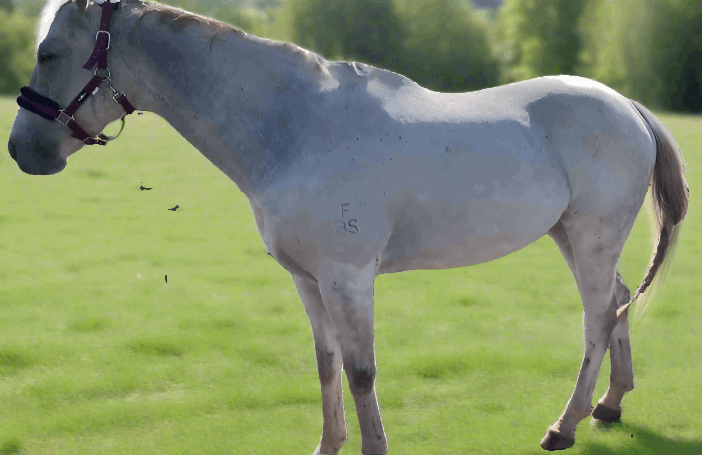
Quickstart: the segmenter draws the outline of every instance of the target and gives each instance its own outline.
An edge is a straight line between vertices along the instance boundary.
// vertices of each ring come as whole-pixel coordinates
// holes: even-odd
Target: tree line
[[[432,90],[452,92],[470,91],[545,75],[574,74],[599,80],[627,96],[659,109],[693,112],[702,112],[702,0],[507,0],[499,10],[474,10],[468,0],[186,0],[163,0],[163,2],[228,22],[258,36],[297,43],[332,60],[358,61],[401,73]],[[29,80],[35,59],[34,31],[43,0],[0,0],[0,94],[14,94]]]

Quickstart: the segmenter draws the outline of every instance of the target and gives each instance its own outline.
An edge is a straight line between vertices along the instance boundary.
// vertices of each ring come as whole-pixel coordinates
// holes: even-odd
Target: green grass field
[[[268,255],[257,233],[248,203],[237,187],[164,122],[151,114],[129,116],[123,137],[105,147],[86,147],[72,157],[66,170],[52,177],[23,175],[5,149],[17,107],[13,99],[0,99],[0,402],[0,454],[311,454],[322,432],[321,404],[311,329],[289,275]],[[469,268],[384,275],[375,280],[377,387],[391,454],[540,454],[539,439],[564,408],[574,386],[582,355],[582,309],[575,283],[554,243],[546,237],[522,251],[493,262]],[[648,312],[631,329],[637,388],[625,398],[622,422],[606,427],[582,421],[571,454],[702,454],[702,361],[701,200],[697,189],[702,179],[702,117],[661,115],[683,149],[691,188],[691,205],[671,272]],[[646,203],[623,253],[619,270],[632,290],[641,282],[652,250]],[[341,454],[360,454],[360,436],[349,389],[345,391],[349,439]],[[595,400],[605,392],[609,374],[608,356],[600,373]],[[140,182],[154,190],[139,191]],[[178,203],[178,212],[166,211]]]

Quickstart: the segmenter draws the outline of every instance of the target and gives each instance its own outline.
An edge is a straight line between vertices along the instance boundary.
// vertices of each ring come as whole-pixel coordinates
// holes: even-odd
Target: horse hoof
[[[621,417],[621,411],[604,405],[599,402],[592,413],[593,418],[606,422],[613,422],[619,420]]]
[[[542,448],[549,451],[562,450],[572,447],[575,443],[575,439],[564,435],[559,432],[549,429],[542,440],[540,444]]]

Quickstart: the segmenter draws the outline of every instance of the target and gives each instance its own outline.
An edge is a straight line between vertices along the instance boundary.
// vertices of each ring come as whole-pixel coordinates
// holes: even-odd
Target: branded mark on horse
[[[228,25],[162,5],[125,0],[119,6],[90,4],[85,0],[52,0],[45,6],[38,42],[38,60],[11,132],[9,150],[21,170],[30,174],[53,174],[65,168],[68,157],[87,143],[52,118],[66,119],[71,97],[90,82],[93,73],[80,69],[89,57],[108,58],[111,72],[94,73],[104,79],[71,115],[89,136],[95,136],[110,122],[125,116],[126,105],[112,100],[117,87],[135,109],[158,113],[240,187],[250,201],[259,231],[270,254],[292,275],[312,325],[322,394],[323,430],[317,454],[335,454],[347,439],[340,373],[345,369],[360,424],[363,454],[384,454],[388,448],[376,398],[373,314],[373,282],[379,274],[415,269],[440,269],[481,263],[509,254],[548,234],[557,244],[578,283],[584,309],[585,354],[574,391],[564,411],[542,439],[541,446],[551,451],[573,445],[577,423],[592,413],[596,419],[611,420],[620,417],[622,396],[634,386],[626,313],[630,294],[615,267],[650,183],[661,232],[650,269],[634,297],[645,290],[660,267],[686,213],[688,192],[681,157],[672,135],[646,108],[591,80],[569,76],[546,77],[470,93],[450,94],[432,92],[398,74],[358,63],[333,62],[293,45],[257,38]],[[592,396],[600,365],[609,346],[612,370],[609,388],[592,412]],[[114,8],[105,26],[105,8]]]

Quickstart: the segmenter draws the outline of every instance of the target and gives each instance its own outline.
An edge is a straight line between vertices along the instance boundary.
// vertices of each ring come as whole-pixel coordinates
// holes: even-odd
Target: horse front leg
[[[629,336],[628,319],[624,318],[615,326],[610,337],[610,353],[611,367],[610,382],[607,392],[599,401],[592,414],[593,418],[608,422],[615,421],[621,417],[621,402],[624,394],[634,388],[634,378],[632,358]],[[617,275],[617,282],[615,290],[615,296],[618,308],[629,302],[630,292],[619,275]]]
[[[324,266],[323,276],[318,277],[320,290],[328,313],[334,324],[341,349],[344,369],[346,373],[349,387],[354,399],[361,433],[362,445],[362,453],[369,455],[381,455],[387,453],[388,446],[381,418],[375,390],[376,367],[374,349],[373,304],[373,281],[375,277],[375,269],[370,266],[362,269],[337,263],[331,263]]]
[[[308,315],[314,336],[318,370],[321,387],[323,418],[323,428],[321,441],[313,455],[333,455],[343,446],[347,438],[347,433],[343,400],[341,370],[342,372],[342,355],[334,326],[326,310],[319,289],[318,283],[310,279],[294,276],[295,283]]]

